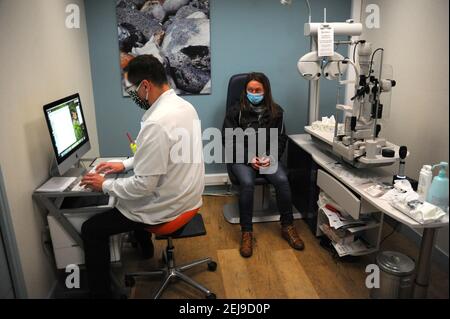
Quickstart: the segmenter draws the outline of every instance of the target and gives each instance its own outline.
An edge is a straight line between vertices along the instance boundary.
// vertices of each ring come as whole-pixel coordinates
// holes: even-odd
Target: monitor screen
[[[88,134],[80,99],[79,94],[75,94],[51,103],[44,106],[44,111],[55,154],[58,165],[73,155],[89,141]]]

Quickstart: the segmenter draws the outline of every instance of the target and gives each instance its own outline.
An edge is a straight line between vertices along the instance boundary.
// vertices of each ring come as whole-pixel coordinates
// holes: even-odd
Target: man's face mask
[[[142,81],[136,89],[136,86],[134,85],[126,89],[126,93],[127,92],[135,104],[140,108],[146,111],[147,110],[152,106],[150,105],[152,104],[148,103],[148,91],[147,91],[145,100],[140,97],[139,96],[137,92],[138,92],[142,83]]]

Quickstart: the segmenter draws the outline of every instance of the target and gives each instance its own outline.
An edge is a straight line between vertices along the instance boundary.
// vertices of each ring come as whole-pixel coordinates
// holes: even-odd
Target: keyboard
[[[92,192],[92,189],[89,188],[84,185],[80,185],[82,177],[81,175],[75,182],[73,187],[72,185],[71,191],[76,192]]]
[[[79,176],[73,183],[72,185],[73,185],[70,190],[74,192],[92,192],[92,189],[89,188],[84,185],[80,185],[83,176]],[[91,173],[95,173],[96,167],[95,165],[87,174]],[[100,175],[104,176],[104,174],[100,174]]]

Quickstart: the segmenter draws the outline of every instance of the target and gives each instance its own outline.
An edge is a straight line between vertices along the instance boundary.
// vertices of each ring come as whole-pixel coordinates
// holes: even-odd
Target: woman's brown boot
[[[247,258],[251,256],[252,254],[252,243],[253,239],[252,232],[245,231],[243,232],[242,233],[241,241],[240,252],[241,256]]]
[[[292,225],[288,225],[290,226],[285,226],[281,228],[282,237],[288,242],[291,247],[297,250],[303,250],[305,245],[303,241],[299,236],[294,226]]]

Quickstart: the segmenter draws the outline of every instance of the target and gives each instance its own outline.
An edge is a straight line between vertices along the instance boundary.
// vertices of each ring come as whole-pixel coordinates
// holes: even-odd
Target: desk
[[[369,196],[364,190],[369,185],[361,185],[340,174],[333,169],[333,165],[338,160],[331,154],[326,154],[313,142],[308,134],[289,135],[289,148],[297,146],[310,155],[315,164],[322,168],[362,198],[385,214],[407,226],[414,229],[423,229],[423,233],[417,269],[416,284],[415,282],[414,296],[418,298],[425,298],[429,280],[429,276],[431,264],[431,254],[437,229],[448,225],[448,215],[442,220],[438,222],[427,224],[421,224],[399,211],[389,205],[386,201]],[[379,168],[371,168],[369,169],[364,169],[364,173],[370,176],[391,181],[392,175]],[[288,159],[288,164],[292,163],[293,159]],[[287,152],[293,153],[292,149]]]
[[[43,211],[50,227],[54,251],[58,251],[61,258],[57,258],[57,269],[65,268],[63,264],[70,260],[75,260],[79,263],[82,258],[83,241],[80,235],[80,230],[82,222],[93,215],[110,210],[114,207],[115,199],[106,195],[101,192],[87,191],[76,191],[67,190],[55,192],[46,192],[34,191],[33,198]],[[119,252],[120,241],[118,237],[113,236],[111,239],[111,257],[112,261],[120,261],[120,250]],[[81,168],[74,169],[68,174],[76,177],[82,175],[88,171],[91,167],[87,169]],[[111,175],[111,179],[119,176],[126,176],[127,174]],[[92,163],[93,159],[85,159],[86,162]],[[75,225],[69,219],[76,221]],[[54,233],[56,234],[56,238],[53,238]],[[62,248],[68,248],[63,251]]]
[[[110,210],[114,206],[106,205],[71,208],[62,208],[63,200],[71,197],[75,198],[100,197],[104,197],[105,194],[97,192],[74,192],[70,191],[58,192],[38,192],[34,191],[33,197],[38,205],[51,216],[55,218],[81,248],[83,248],[83,242],[80,235],[73,225],[72,225],[64,214],[83,213],[98,213]]]

